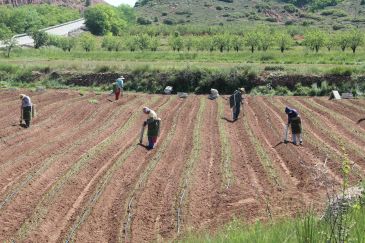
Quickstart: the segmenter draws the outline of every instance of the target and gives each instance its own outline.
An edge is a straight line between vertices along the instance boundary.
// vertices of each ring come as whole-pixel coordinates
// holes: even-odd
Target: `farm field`
[[[191,230],[209,229],[214,230],[235,217],[250,222],[295,215],[312,205],[318,212],[324,208],[328,191],[341,187],[342,178],[341,163],[347,155],[351,163],[350,184],[356,184],[365,173],[365,121],[356,124],[358,120],[365,118],[365,99],[332,101],[326,98],[308,97],[278,97],[248,96],[239,120],[234,123],[230,122],[231,115],[228,103],[224,98],[212,101],[205,96],[190,95],[186,100],[171,96],[127,93],[118,102],[109,102],[113,97],[106,94],[84,93],[68,90],[48,90],[44,92],[26,92],[37,106],[37,116],[29,130],[18,126],[20,101],[18,97],[20,91],[9,91],[1,90],[0,98],[0,241],[55,242],[146,242],[176,239],[179,235]],[[143,105],[154,109],[162,120],[161,134],[156,149],[148,151],[137,143],[141,126],[146,117],[142,112]],[[296,108],[302,116],[304,132],[304,146],[282,143],[286,117],[284,110],[286,105]]]

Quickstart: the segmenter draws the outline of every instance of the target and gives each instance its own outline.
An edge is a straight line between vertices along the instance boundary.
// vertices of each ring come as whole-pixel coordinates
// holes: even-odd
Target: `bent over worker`
[[[124,81],[124,77],[122,76],[120,77],[119,77],[113,85],[113,89],[115,96],[115,100],[118,100],[120,95],[123,96],[123,91]]]
[[[148,119],[144,122],[143,126],[146,126],[147,124],[148,129],[147,134],[148,138],[148,142],[147,149],[153,149],[156,143],[157,143],[157,139],[159,135],[160,129],[160,123],[161,119],[158,118],[156,112],[147,107],[145,107],[144,106],[143,111],[145,114],[148,114]]]
[[[20,94],[20,99],[22,100],[21,107],[21,115],[20,124],[22,124],[23,119],[25,122],[25,126],[27,129],[30,125],[30,123],[32,116],[32,103],[30,97],[25,95],[26,94]]]
[[[295,146],[297,143],[297,137],[299,137],[299,141],[301,146],[303,144],[302,137],[302,132],[301,119],[297,110],[293,109],[289,107],[285,107],[285,112],[288,116],[288,122],[286,130],[285,141],[286,143],[287,141],[287,137],[288,129],[289,125],[291,125],[292,137],[292,141]]]
[[[232,109],[233,121],[235,121],[237,120],[240,113],[241,105],[242,104],[243,106],[243,101],[244,99],[243,94],[245,93],[245,89],[243,88],[239,88],[239,89],[234,91],[234,92],[230,97],[230,106]]]

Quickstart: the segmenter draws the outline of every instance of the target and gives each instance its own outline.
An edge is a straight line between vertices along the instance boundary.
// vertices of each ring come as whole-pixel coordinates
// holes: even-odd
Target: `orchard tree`
[[[330,53],[331,50],[336,44],[335,36],[333,34],[329,33],[326,36],[325,34],[324,45]]]
[[[246,46],[250,47],[251,52],[253,53],[255,50],[255,49],[259,47],[260,39],[258,33],[255,31],[250,31],[246,33],[244,37],[244,41]]]
[[[315,50],[317,54],[319,50],[319,49],[325,45],[325,33],[319,30],[320,29],[316,29],[314,30],[308,31],[305,35],[305,37],[304,44],[312,50]]]
[[[244,43],[243,39],[239,36],[237,35],[233,35],[235,36],[232,36],[231,40],[231,44],[234,50],[237,52],[240,50],[241,50],[242,47]]]
[[[35,49],[38,49],[43,46],[47,45],[48,40],[49,38],[48,34],[44,31],[35,31],[31,33],[31,37],[32,37],[34,41],[34,45]]]
[[[71,50],[72,49],[76,47],[76,43],[77,43],[76,39],[73,37],[61,37],[60,40],[60,47],[63,51],[67,52],[66,51],[70,52]]]
[[[158,37],[151,37],[149,41],[150,45],[151,52],[152,51],[157,51],[157,49],[160,45],[160,41]]]
[[[169,45],[171,46],[174,51],[178,51],[178,52],[183,48],[184,44],[182,37],[180,35],[176,35],[176,32],[174,35],[170,36],[169,41]]]
[[[14,35],[13,34],[9,28],[3,24],[0,24],[0,42],[2,42],[5,46],[5,55],[8,57],[10,57],[10,53],[11,51],[16,45],[17,44],[15,39],[11,37]]]
[[[126,42],[126,47],[132,52],[136,51],[138,48],[138,40],[137,36],[130,36],[126,39],[125,44]]]
[[[93,35],[89,33],[83,33],[80,38],[80,42],[82,47],[86,52],[90,52],[92,50],[96,47],[96,41]]]
[[[258,38],[259,42],[259,46],[263,51],[267,51],[269,48],[273,46],[274,40],[274,36],[271,30],[267,26],[263,26],[256,30],[259,37]]]
[[[110,51],[114,50],[116,43],[116,38],[110,35],[108,35],[104,37],[102,42],[101,47],[106,49],[106,50]]]
[[[358,46],[362,45],[364,42],[364,33],[357,29],[352,29],[348,34],[348,38],[349,46],[352,50],[354,54],[355,53]]]
[[[226,36],[221,34],[218,34],[213,37],[214,44],[220,52],[223,52],[226,47],[227,49],[228,42]]]
[[[284,53],[285,49],[286,50],[292,45],[293,41],[292,37],[285,31],[281,31],[277,33],[275,37],[276,42],[279,47],[281,52]]]
[[[349,39],[348,32],[341,32],[336,35],[337,36],[336,41],[337,45],[341,48],[342,51],[346,51],[345,50],[349,45]]]
[[[193,44],[193,40],[191,36],[188,37],[184,39],[185,46],[188,52],[189,51],[192,49]]]
[[[138,34],[137,40],[139,49],[143,51],[144,50],[149,48],[150,44],[150,37],[146,34],[140,34],[139,36]]]

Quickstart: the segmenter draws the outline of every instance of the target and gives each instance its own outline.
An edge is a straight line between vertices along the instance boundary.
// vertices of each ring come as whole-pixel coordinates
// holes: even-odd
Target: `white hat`
[[[126,79],[122,76],[120,76],[121,79]]]

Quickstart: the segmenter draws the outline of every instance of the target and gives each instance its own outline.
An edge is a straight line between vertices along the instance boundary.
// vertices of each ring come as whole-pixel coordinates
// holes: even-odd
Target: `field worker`
[[[32,103],[30,97],[25,95],[26,94],[20,94],[20,99],[22,100],[21,107],[21,115],[20,124],[22,124],[23,119],[25,122],[25,126],[27,129],[30,125],[30,123],[32,115]]]
[[[118,78],[113,86],[113,88],[115,95],[115,100],[118,100],[120,95],[123,96],[123,91],[124,81],[124,77],[122,76]]]
[[[157,116],[157,115],[154,111],[147,107],[144,107],[143,110],[144,113],[148,115],[148,119],[144,122],[143,126],[148,126],[147,137],[148,135],[148,144],[147,149],[153,149],[156,143],[157,143],[157,139],[159,135],[160,129],[160,120]]]
[[[301,119],[298,112],[296,110],[289,107],[287,107],[285,108],[285,112],[288,116],[288,122],[286,130],[285,141],[286,143],[287,141],[287,137],[288,129],[289,125],[291,125],[292,135],[292,141],[295,146],[297,143],[297,136],[299,136],[299,141],[301,146],[303,144],[302,137],[302,132]]]
[[[243,104],[244,99],[243,95],[245,94],[245,90],[244,88],[240,88],[236,90],[235,90],[233,94],[230,97],[230,107],[232,108],[233,120],[234,121],[236,121],[237,120],[240,113],[241,105],[242,104]]]

